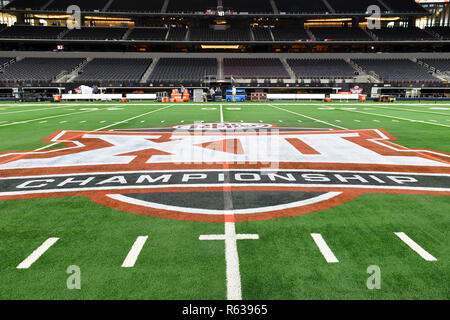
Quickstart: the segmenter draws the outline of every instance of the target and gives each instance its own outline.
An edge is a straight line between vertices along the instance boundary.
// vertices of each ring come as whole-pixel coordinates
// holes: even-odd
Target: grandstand
[[[8,82],[15,83],[19,81],[36,82],[50,82],[56,79],[57,76],[64,72],[70,73],[72,71],[83,62],[83,59],[77,58],[25,58],[10,65],[0,72],[0,82]]]
[[[315,40],[324,41],[336,41],[334,40],[341,41],[369,41],[373,39],[363,30],[359,28],[337,28],[323,27],[321,28],[309,28],[310,32],[315,36]]]
[[[208,76],[217,76],[217,60],[212,58],[160,58],[154,68],[148,79],[150,82],[161,81],[174,80],[178,82],[193,81],[203,81],[204,78]]]
[[[224,72],[225,76],[230,76],[249,79],[254,78],[290,78],[286,70],[280,60],[275,58],[259,59],[247,58],[249,59],[241,59],[225,58],[223,61]]]
[[[433,76],[427,71],[412,61],[407,59],[354,59],[353,61],[359,66],[367,72],[369,72],[377,76],[381,80],[386,82],[393,81],[433,81],[438,82],[437,78]]]
[[[109,82],[124,82],[135,83],[139,82],[146,71],[152,62],[152,59],[106,59],[98,58],[91,61],[80,71],[80,75],[76,79],[76,81],[93,83],[97,82],[102,83],[106,81]]]
[[[397,86],[438,87],[446,88],[449,75],[445,62],[450,38],[450,26],[424,6],[408,0],[363,0],[355,2],[340,0],[321,0],[314,2],[303,0],[251,0],[247,1],[227,0],[190,1],[172,0],[139,1],[105,0],[60,0],[12,0],[1,11],[15,18],[0,26],[0,56],[4,57],[1,78],[4,83],[19,85],[30,85],[34,83],[51,86],[58,84],[70,89],[80,84],[100,83],[114,90],[126,87],[138,87],[148,94],[163,88],[168,90],[182,82],[192,86],[230,85],[235,81],[249,90],[259,90],[263,86],[266,93],[283,86],[287,93],[306,86],[317,87],[318,92],[330,84],[345,89],[355,86],[367,88],[381,84]],[[61,13],[71,4],[79,6],[82,14],[81,29],[68,29]],[[66,66],[56,63],[49,73],[37,71],[27,79],[26,74],[20,71],[22,66],[38,71],[42,66],[40,59],[57,59],[81,59]],[[379,28],[373,28],[368,25],[371,5],[378,6],[382,17]],[[401,89],[400,95],[406,95],[406,89]]]
[[[290,67],[298,79],[305,78],[324,78],[328,79],[343,78],[353,78],[355,75],[355,69],[343,59],[288,59],[287,61]]]

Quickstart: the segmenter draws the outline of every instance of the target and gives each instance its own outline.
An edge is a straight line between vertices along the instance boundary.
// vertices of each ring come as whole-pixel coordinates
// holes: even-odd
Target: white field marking
[[[309,173],[314,172],[323,173],[330,172],[330,170],[324,170],[316,169],[318,170],[302,169],[277,169],[277,172],[294,172]],[[406,175],[416,176],[439,177],[450,177],[450,174],[431,173],[409,172]],[[52,174],[46,175],[44,176],[50,178],[57,177],[64,177],[85,176],[87,173],[69,173],[67,174]],[[0,177],[0,180],[5,180],[24,179],[28,178],[32,179],[37,178],[42,178],[41,175],[34,175],[29,176]],[[338,172],[360,174],[373,174],[373,171],[349,170],[341,170],[337,169],[332,172]],[[113,175],[134,174],[138,174],[144,171],[112,171],[107,173]],[[226,172],[233,172],[237,170],[233,169],[212,169],[207,172],[223,173]],[[186,172],[186,170],[158,170],[157,173],[181,173]],[[402,175],[406,172],[397,172],[377,171],[377,173],[382,174]],[[262,173],[273,173],[273,169],[259,169],[258,171]],[[197,173],[205,172],[205,169],[193,169],[188,172]],[[97,175],[104,175],[106,172],[90,172],[89,174],[94,176]],[[254,172],[254,169],[239,169],[239,171],[246,172]],[[208,184],[196,184],[195,187],[206,187]],[[254,184],[238,184],[245,186],[254,186]],[[276,185],[282,187],[287,187],[289,184]],[[225,186],[232,186],[230,183]],[[320,185],[313,185],[314,188]],[[450,190],[450,187],[444,190]],[[357,185],[353,185],[350,187],[354,187]],[[263,186],[270,186],[268,184]],[[215,185],[216,188],[219,184]],[[187,185],[188,187],[192,185]]]
[[[339,261],[329,247],[323,238],[321,234],[316,234],[314,233],[310,235],[312,236],[312,237],[325,259],[328,263],[338,263]]]
[[[207,209],[195,209],[156,203],[147,201],[140,200],[128,197],[126,195],[114,194],[108,194],[107,197],[127,204],[138,205],[142,207],[153,208],[157,209],[189,213],[213,215],[240,215],[270,212],[301,207],[318,203],[332,199],[342,194],[342,192],[327,192],[327,193],[308,199],[285,204],[248,209],[215,210]]]
[[[165,120],[162,120],[161,123],[165,123]]]
[[[353,120],[356,122],[362,122],[359,120]]]
[[[373,120],[373,122],[378,122],[379,124],[380,120]]]
[[[111,107],[117,107],[140,106],[161,106],[161,103],[130,103],[126,105],[121,105],[117,103],[111,102],[113,103],[97,103],[81,104],[77,103],[65,104],[59,104],[59,106],[86,107],[96,106]],[[280,106],[306,106],[313,107],[322,106],[330,108],[330,104],[320,103],[301,103],[287,102],[285,103],[275,103],[271,105]],[[359,107],[364,106],[387,106],[384,103],[362,104],[358,102],[352,103],[333,103],[332,105],[333,107],[338,106],[348,107],[349,106],[355,106]],[[428,107],[432,106],[436,107],[436,103],[406,104],[397,103],[396,106],[422,107],[423,106]],[[37,106],[41,106],[44,104],[26,104],[19,106],[12,104],[2,105],[2,107],[7,106],[16,107]],[[258,107],[258,108],[262,105],[266,105],[266,103],[257,104],[253,103],[240,103],[239,106],[249,106]],[[205,106],[205,104],[199,103],[189,103],[188,106]],[[222,105],[232,107],[237,105],[232,103],[231,103],[227,103]],[[442,106],[450,106],[450,104],[440,104],[438,105]],[[219,104],[207,104],[210,106],[219,106]]]
[[[342,129],[347,130],[349,129],[336,125],[334,125],[330,123],[317,119],[311,117],[298,113],[285,109],[277,107],[277,106],[271,104],[267,104],[270,106],[276,109],[280,110],[297,115],[311,120],[325,124],[331,127],[336,127]]]
[[[224,123],[224,119],[223,106],[224,105],[220,104],[220,122],[223,123]]]
[[[408,109],[401,108],[387,107],[381,107],[381,106],[377,108],[384,109],[388,109],[404,111],[409,111],[421,113],[434,114],[441,115],[450,116],[450,114],[446,113],[435,112],[429,111],[418,110]]]
[[[98,123],[106,123],[108,121],[103,120]]]
[[[84,120],[82,121],[79,122],[81,123],[86,123],[88,121]]]
[[[343,121],[339,120],[334,120],[337,122],[341,123]]]
[[[267,187],[271,188],[275,187],[286,188],[320,188],[325,190],[333,188],[358,189],[401,190],[425,191],[436,192],[450,192],[450,188],[414,187],[377,186],[345,185],[347,186],[337,185],[325,185],[295,184],[292,185],[288,184],[258,184],[257,187]],[[1,193],[2,197],[10,196],[40,194],[46,194],[66,192],[102,191],[125,190],[129,190],[130,186],[120,186],[116,187],[93,187],[85,188],[51,189],[40,191],[36,190],[32,191],[6,192]],[[198,184],[186,185],[181,184],[171,185],[172,188],[209,188],[232,187],[254,187],[256,184],[227,184],[219,183],[217,184]],[[168,187],[163,185],[164,186],[133,186],[133,189],[163,189]],[[107,196],[114,199],[121,199],[121,197],[113,194],[109,195]],[[150,206],[147,204],[148,207],[158,206],[156,205]],[[196,208],[196,212],[201,210]],[[182,208],[179,210],[188,210]]]
[[[446,108],[436,107],[431,107],[433,108],[429,108],[429,110],[450,110],[450,108]]]
[[[198,240],[224,240],[225,242],[226,277],[227,287],[227,300],[242,300],[241,278],[239,268],[239,258],[237,248],[237,240],[255,240],[259,239],[259,235],[255,234],[236,234],[235,223],[231,222],[225,222],[225,235],[201,235]]]
[[[416,120],[405,118],[392,116],[386,115],[377,114],[360,111],[352,110],[337,109],[340,110],[348,112],[353,112],[365,114],[374,116],[391,118],[399,120],[421,123],[433,125],[446,127],[450,127],[449,125],[440,124],[436,123],[428,122],[429,121]]]
[[[398,237],[413,250],[423,258],[424,260],[429,261],[437,261],[437,259],[430,254],[414,241],[405,234],[406,233],[401,232],[397,232],[394,234]]]
[[[141,114],[125,120],[114,123],[104,127],[93,130],[94,132],[97,131],[103,130],[109,128],[119,125],[119,124],[128,123],[128,121],[131,121],[142,117],[150,114],[164,110],[173,106],[173,104],[158,109]]]
[[[41,124],[47,123],[49,121],[44,121],[46,120],[39,122]]]
[[[51,119],[55,118],[68,116],[78,114],[89,112],[95,112],[93,111],[80,111],[82,112],[78,112],[72,113],[64,114],[53,116],[46,117],[42,118],[27,120],[21,121],[5,124],[0,125],[1,126],[8,126],[20,124],[26,124],[26,123],[38,121],[43,120]],[[98,111],[100,110],[96,110],[94,111]]]
[[[67,123],[69,121],[60,121],[62,122],[58,122],[61,124]]]
[[[59,107],[55,107],[40,109],[23,110],[19,111],[12,111],[8,112],[0,113],[0,115],[12,114],[19,113],[31,112],[40,111],[50,110],[57,109],[65,108],[65,106],[61,106]]]
[[[134,266],[141,251],[148,238],[148,236],[139,236],[134,243],[123,263],[121,267],[127,268],[135,267]]]
[[[39,247],[34,251],[23,261],[17,266],[17,269],[27,269],[35,262],[52,246],[60,239],[58,238],[49,238]]]
[[[120,124],[125,123],[128,121],[130,121],[141,117],[149,114],[163,110],[173,106],[174,105],[170,105],[168,106],[139,115],[122,121],[111,124],[107,126],[102,127],[94,130],[91,130],[91,132],[100,131],[108,128],[113,127]],[[44,150],[52,147],[59,144],[60,143],[55,143],[36,149],[30,152],[31,153],[38,151],[42,151]],[[82,122],[79,123],[83,123],[83,120]],[[24,154],[25,155],[29,153]]]

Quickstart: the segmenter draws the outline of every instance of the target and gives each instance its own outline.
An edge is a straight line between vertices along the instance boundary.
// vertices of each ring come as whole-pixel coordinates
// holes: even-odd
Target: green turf
[[[0,201],[0,299],[226,299],[224,241],[199,241],[199,235],[224,233],[224,224],[179,221],[141,216],[108,208],[81,197]],[[444,196],[367,194],[343,205],[323,211],[284,219],[237,223],[237,233],[259,234],[260,240],[238,240],[243,299],[449,299],[450,241],[450,197]],[[410,148],[431,149],[450,153],[450,103],[405,103],[386,104],[366,103],[273,102],[269,103],[223,104],[224,121],[267,122],[278,126],[326,128],[337,126],[350,129],[382,128],[398,138],[396,143]],[[0,152],[33,150],[46,145],[42,140],[57,130],[95,130],[106,126],[110,129],[126,128],[163,127],[198,121],[220,122],[220,104],[183,104],[156,111],[170,105],[138,102],[128,104],[114,103],[20,104],[0,103]],[[27,270],[19,270],[15,267],[49,237],[59,237],[59,241]],[[120,267],[137,236],[150,236],[133,269]],[[395,236],[393,232],[404,232],[439,260],[434,262],[426,262]],[[327,264],[311,237],[311,233],[321,233],[339,260],[339,264]],[[366,289],[367,269],[370,265],[379,265],[382,275],[381,290]],[[81,268],[82,290],[68,290],[66,268],[74,264]],[[228,111],[228,107],[241,109]]]

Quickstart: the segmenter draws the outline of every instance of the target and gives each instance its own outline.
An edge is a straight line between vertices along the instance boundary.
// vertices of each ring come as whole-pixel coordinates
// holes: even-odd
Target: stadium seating
[[[134,28],[128,36],[128,40],[165,40],[168,32],[168,28]]]
[[[9,57],[0,57],[0,70],[4,68],[3,67],[14,59],[15,58]]]
[[[340,59],[287,59],[287,62],[295,74],[297,78],[302,79],[320,78],[331,79],[336,79],[351,78],[355,76],[355,69],[344,60]]]
[[[179,12],[191,13],[192,12],[205,12],[209,9],[217,10],[217,0],[192,0],[188,1],[184,0],[169,0],[167,11],[168,12],[176,13]]]
[[[46,9],[49,10],[62,11],[66,11],[68,7],[72,5],[76,5],[80,7],[81,11],[102,11],[102,10],[106,5],[109,1],[110,0],[54,0],[48,5]]]
[[[424,68],[410,60],[406,59],[353,59],[353,61],[365,71],[369,73],[372,72],[379,76],[381,80],[388,82],[393,81],[437,81],[438,79],[434,77]]]
[[[4,81],[15,82],[19,81],[40,82],[50,82],[64,71],[70,72],[80,65],[85,60],[80,58],[25,58],[8,66],[0,75],[0,81]]]
[[[311,39],[311,36],[307,33],[305,29],[299,27],[291,26],[293,27],[288,26],[286,27],[275,27],[271,29],[272,33],[274,37],[275,41],[290,41],[303,40],[307,40]]]
[[[432,40],[436,38],[427,32],[423,30],[416,27],[405,28],[399,27],[395,27],[393,28],[386,28],[369,30],[379,39],[377,40],[390,41],[415,40]]]
[[[266,27],[253,27],[252,30],[252,32],[256,41],[273,41],[271,34],[270,28]]]
[[[442,73],[449,73],[450,71],[450,59],[420,59],[420,61],[424,64],[429,66]]]
[[[244,0],[246,1],[238,0],[222,0],[223,6],[226,11],[230,9],[233,11],[243,13],[245,12],[254,14],[259,13],[274,13],[274,11],[269,0]]]
[[[294,13],[306,14],[307,13],[325,13],[330,11],[325,4],[321,0],[317,1],[303,0],[275,0],[276,5],[279,11],[279,12]]]
[[[10,27],[0,31],[0,38],[28,39],[58,39],[61,34],[67,29],[63,27],[59,27],[53,26],[49,27],[41,26],[34,26],[17,25]]]
[[[83,27],[80,29],[74,29],[68,32],[62,39],[81,40],[120,40],[124,35],[128,29],[124,28],[100,27]]]
[[[344,41],[348,40],[353,41],[369,41],[373,39],[360,28],[337,28],[323,27],[321,28],[311,28],[309,29],[318,41],[331,40],[337,40]]]
[[[444,40],[450,40],[450,27],[428,27],[424,29],[433,34],[434,34],[438,37]]]
[[[160,58],[153,70],[148,81],[173,80],[178,81],[195,80],[197,81],[202,79],[206,76],[217,76],[217,59],[213,58]]]
[[[184,41],[186,37],[187,31],[188,30],[184,27],[172,27],[169,29],[169,33],[167,39],[169,41]]]
[[[289,75],[282,63],[279,59],[275,58],[225,58],[223,61],[223,68],[225,76],[230,76],[248,79],[249,78],[289,78]]]
[[[367,12],[368,6],[375,5],[379,6],[382,12],[387,11],[387,10],[381,3],[376,0],[360,0],[356,1],[340,0],[327,0],[336,13],[363,13]]]
[[[251,39],[250,34],[250,28],[238,28],[232,27],[225,30],[215,30],[211,28],[205,27],[195,27],[190,29],[190,40],[193,41],[248,41]]]
[[[420,14],[427,13],[425,9],[413,1],[407,0],[383,0],[383,3],[385,3],[387,7],[396,13],[422,13]]]
[[[83,69],[80,75],[76,79],[76,81],[83,82],[103,82],[107,81],[114,82],[139,82],[142,77],[152,62],[152,59],[121,59],[97,58],[89,62]]]
[[[114,0],[110,6],[105,10],[108,12],[161,12],[163,4],[164,4],[164,0],[153,0],[149,1],[135,0],[125,0],[127,1],[119,0]]]
[[[15,0],[10,2],[7,6],[8,9],[12,8],[21,9],[32,9],[37,10],[41,9],[44,5],[48,3],[48,0]]]

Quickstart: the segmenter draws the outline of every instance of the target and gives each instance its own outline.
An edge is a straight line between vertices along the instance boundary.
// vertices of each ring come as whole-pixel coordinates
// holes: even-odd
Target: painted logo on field
[[[44,141],[61,147],[36,151],[19,151],[0,154],[0,200],[51,197],[84,196],[100,204],[123,211],[145,215],[173,219],[215,222],[260,220],[294,216],[327,209],[347,202],[365,193],[400,193],[450,195],[450,154],[426,149],[418,150],[409,149],[393,143],[394,137],[381,129],[346,130],[303,128],[278,128],[268,124],[225,123],[181,125],[169,128],[146,128],[109,131],[84,131],[62,130],[56,132]]]

